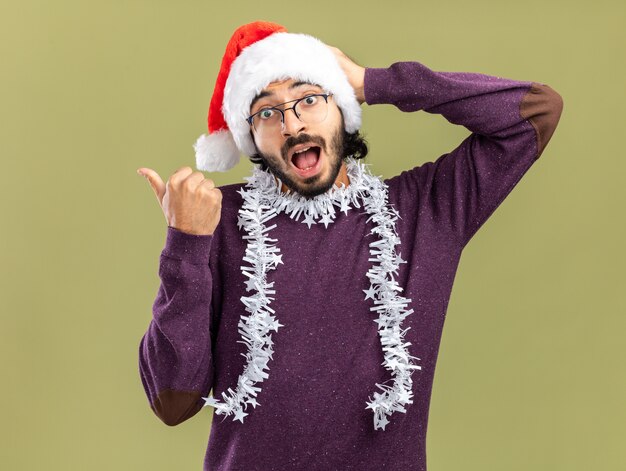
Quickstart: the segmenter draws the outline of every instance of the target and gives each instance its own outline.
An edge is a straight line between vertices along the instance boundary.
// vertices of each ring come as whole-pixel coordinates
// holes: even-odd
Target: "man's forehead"
[[[274,89],[286,87],[290,89],[298,87],[298,86],[307,85],[320,86],[312,81],[306,80],[302,80],[291,78],[286,79],[274,81],[267,85],[262,91],[273,91]]]
[[[273,88],[278,87],[284,84],[287,84],[294,81],[294,79],[290,78],[286,79],[280,80],[274,81],[267,85],[264,90],[272,89]]]
[[[317,84],[307,80],[301,80],[290,78],[287,79],[285,79],[272,82],[265,87],[260,93],[256,95],[251,104],[250,107],[253,107],[256,102],[261,99],[266,97],[270,97],[276,94],[277,91],[281,89],[286,88],[289,90],[298,88],[306,85],[324,88]]]

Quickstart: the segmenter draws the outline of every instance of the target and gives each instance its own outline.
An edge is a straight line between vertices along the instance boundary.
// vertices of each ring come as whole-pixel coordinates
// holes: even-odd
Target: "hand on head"
[[[350,84],[354,90],[358,102],[361,104],[365,102],[364,89],[364,78],[365,68],[357,64],[339,49],[333,46],[327,45],[327,46],[334,54],[339,64],[346,75]]]

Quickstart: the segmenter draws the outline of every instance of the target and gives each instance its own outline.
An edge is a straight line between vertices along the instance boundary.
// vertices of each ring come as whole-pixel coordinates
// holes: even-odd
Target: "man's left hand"
[[[360,66],[354,62],[338,48],[327,45],[335,55],[339,64],[346,75],[350,84],[353,88],[357,99],[360,104],[365,103],[364,88],[364,80],[365,68]]]

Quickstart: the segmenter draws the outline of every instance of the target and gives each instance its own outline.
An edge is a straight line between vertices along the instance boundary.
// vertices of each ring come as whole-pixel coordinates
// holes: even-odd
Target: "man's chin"
[[[286,176],[280,179],[291,191],[307,198],[312,198],[328,191],[334,184],[334,179],[330,178],[323,178],[324,171],[321,171],[320,174],[302,179],[296,179]]]
[[[329,184],[325,182],[324,184],[312,185],[296,188],[292,190],[296,192],[300,195],[308,199],[313,198],[320,195],[325,193],[331,189],[334,183],[333,181]]]

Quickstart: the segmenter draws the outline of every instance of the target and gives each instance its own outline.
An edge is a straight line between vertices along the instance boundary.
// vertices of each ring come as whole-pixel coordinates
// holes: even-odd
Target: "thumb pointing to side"
[[[158,173],[151,169],[142,167],[142,168],[137,169],[137,173],[144,176],[148,181],[154,192],[161,206],[166,190],[166,186],[158,174]]]

